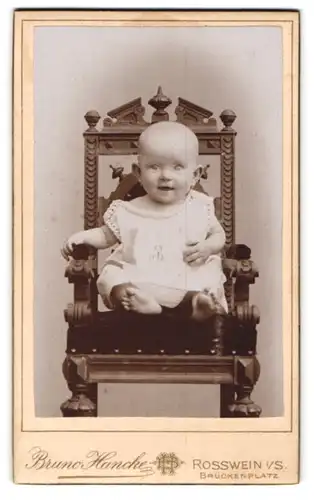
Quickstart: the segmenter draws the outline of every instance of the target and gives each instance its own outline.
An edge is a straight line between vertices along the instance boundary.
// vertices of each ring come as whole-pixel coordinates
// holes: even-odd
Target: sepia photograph
[[[34,33],[34,79],[35,277],[35,392],[37,416],[60,417],[60,405],[68,393],[61,368],[66,349],[64,371],[72,395],[61,408],[64,415],[216,417],[229,415],[270,417],[283,415],[282,282],[282,48],[282,30],[277,27],[159,27],[138,28],[130,27],[37,27]],[[235,355],[242,371],[249,359],[250,378],[234,381],[233,360]],[[88,375],[86,387],[77,371],[84,365]],[[102,384],[96,404],[97,377]]]
[[[21,280],[21,297],[15,299],[17,364],[15,398],[20,398],[21,432],[64,432],[68,437],[74,429],[81,433],[122,432],[162,432],[191,434],[201,440],[202,431],[238,440],[240,433],[273,433],[282,440],[281,430],[292,436],[289,468],[278,459],[278,472],[289,469],[294,482],[297,472],[297,313],[297,220],[298,202],[297,73],[298,13],[237,13],[197,13],[128,13],[41,11],[15,13],[15,44],[16,131],[15,201],[19,191],[22,199],[15,202],[15,242],[21,234],[20,251],[15,260],[15,280]],[[189,482],[285,482],[285,478],[273,470],[274,478],[252,472],[252,477],[204,477],[197,452]],[[186,460],[183,454],[165,454],[152,462],[161,473],[159,480],[175,481],[176,472]],[[45,446],[32,439],[33,445],[22,449],[29,459],[20,477],[41,468],[50,456]],[[74,480],[80,483],[85,473]]]

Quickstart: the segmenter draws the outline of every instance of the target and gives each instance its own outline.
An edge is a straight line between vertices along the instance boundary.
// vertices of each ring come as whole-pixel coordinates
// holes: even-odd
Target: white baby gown
[[[196,242],[205,240],[211,229],[218,224],[214,209],[213,199],[193,190],[182,205],[173,205],[173,210],[157,212],[141,208],[130,202],[119,200],[113,201],[104,215],[104,223],[114,234],[120,243],[105,263],[97,282],[99,292],[107,306],[112,307],[110,300],[110,294],[113,286],[125,283],[131,283],[153,295],[159,304],[169,307],[175,307],[180,303],[187,291],[200,291],[206,289],[212,293],[227,312],[227,306],[223,285],[225,278],[222,269],[220,255],[211,255],[204,264],[197,266],[191,266],[183,261],[183,251],[186,247],[187,242]]]

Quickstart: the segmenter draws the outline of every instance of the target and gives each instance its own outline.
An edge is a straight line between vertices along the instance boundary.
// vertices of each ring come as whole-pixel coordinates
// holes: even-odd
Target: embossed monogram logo
[[[176,455],[175,453],[171,452],[170,453],[162,452],[156,457],[156,461],[152,463],[157,466],[157,470],[159,470],[162,475],[167,475],[171,476],[175,474],[177,470],[184,462],[179,459]]]

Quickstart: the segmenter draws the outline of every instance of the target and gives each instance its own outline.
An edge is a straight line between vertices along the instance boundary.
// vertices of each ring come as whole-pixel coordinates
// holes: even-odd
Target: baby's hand
[[[72,255],[75,246],[78,245],[83,244],[85,243],[84,238],[84,232],[78,232],[73,235],[65,242],[61,251],[62,256],[67,260],[69,260],[69,256]]]
[[[192,266],[204,265],[211,253],[209,245],[207,245],[206,240],[201,242],[188,242],[184,251],[183,252],[183,260],[187,263]]]

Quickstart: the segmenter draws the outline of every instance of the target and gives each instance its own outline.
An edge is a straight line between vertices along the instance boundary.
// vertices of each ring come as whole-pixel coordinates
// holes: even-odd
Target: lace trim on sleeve
[[[104,223],[113,233],[119,241],[121,241],[121,237],[120,230],[118,224],[117,211],[121,205],[122,201],[120,200],[116,200],[111,203],[109,207],[104,214],[103,218],[104,222]]]
[[[209,232],[211,230],[213,226],[217,221],[216,217],[215,212],[214,202],[212,197],[208,197],[207,203],[206,204],[207,208],[208,222],[208,228]]]

